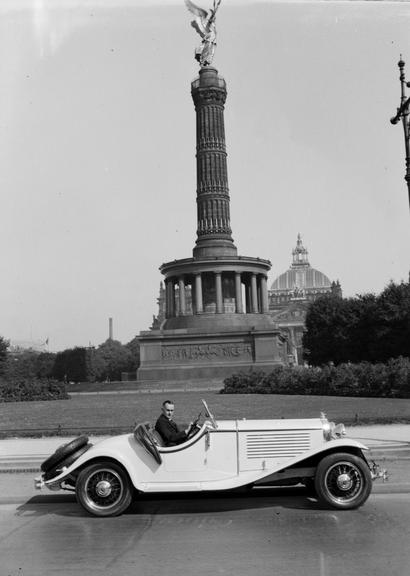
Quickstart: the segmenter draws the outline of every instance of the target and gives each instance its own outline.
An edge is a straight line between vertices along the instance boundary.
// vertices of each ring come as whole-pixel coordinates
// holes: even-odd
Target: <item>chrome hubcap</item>
[[[324,479],[324,483],[325,489],[331,499],[336,502],[342,502],[346,504],[352,502],[361,495],[365,487],[365,479],[362,472],[353,462],[347,461],[340,461],[330,466],[326,472]]]
[[[344,473],[338,476],[337,480],[337,484],[338,488],[345,491],[349,490],[352,486],[353,482],[351,478],[348,474]]]
[[[84,500],[88,508],[97,511],[107,511],[119,504],[127,493],[127,489],[120,472],[108,466],[99,468],[91,472],[85,480],[82,492]]]
[[[107,480],[102,480],[96,484],[95,490],[98,496],[102,497],[106,497],[110,495],[112,490],[112,486],[111,486],[110,482],[106,481]]]

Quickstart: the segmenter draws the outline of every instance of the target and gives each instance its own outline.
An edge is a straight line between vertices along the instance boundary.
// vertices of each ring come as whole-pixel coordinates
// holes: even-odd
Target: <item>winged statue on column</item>
[[[200,46],[195,49],[195,58],[197,59],[201,66],[209,66],[212,62],[216,45],[216,26],[215,24],[216,12],[222,0],[213,0],[213,8],[206,10],[196,5],[190,0],[185,0],[185,4],[189,10],[196,17],[191,22],[191,24],[201,37],[202,41]]]

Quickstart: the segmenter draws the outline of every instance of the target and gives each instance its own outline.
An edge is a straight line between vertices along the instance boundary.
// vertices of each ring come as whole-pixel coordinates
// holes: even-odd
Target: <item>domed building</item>
[[[292,262],[290,268],[275,279],[268,292],[269,298],[269,311],[280,329],[287,335],[293,357],[291,362],[303,364],[302,343],[302,338],[304,330],[307,310],[310,303],[324,294],[332,293],[341,297],[342,293],[339,281],[333,282],[323,273],[310,266],[308,258],[308,251],[303,245],[300,234],[298,234],[296,247],[292,251]]]

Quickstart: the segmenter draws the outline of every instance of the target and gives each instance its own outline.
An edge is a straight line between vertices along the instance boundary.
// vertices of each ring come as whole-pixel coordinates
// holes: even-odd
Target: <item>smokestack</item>
[[[113,320],[110,316],[109,321],[109,340],[113,340]]]

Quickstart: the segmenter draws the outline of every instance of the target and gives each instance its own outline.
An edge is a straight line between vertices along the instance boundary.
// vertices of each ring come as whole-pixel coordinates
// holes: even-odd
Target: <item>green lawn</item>
[[[85,395],[74,396],[69,400],[4,403],[0,404],[0,436],[53,435],[57,432],[68,435],[84,432],[89,433],[106,434],[130,431],[136,422],[147,421],[154,422],[159,414],[162,401],[170,397],[175,403],[176,407],[175,420],[183,425],[193,419],[201,409],[200,399],[204,398],[217,419],[230,419],[245,418],[249,419],[318,417],[321,411],[325,412],[330,420],[347,424],[368,423],[410,422],[410,399],[396,399],[273,395],[221,395],[216,392],[176,392],[178,393]]]

